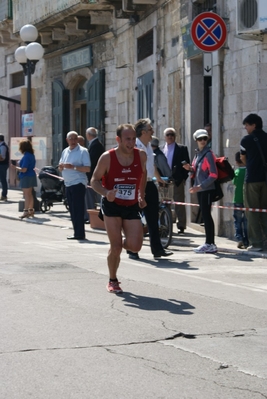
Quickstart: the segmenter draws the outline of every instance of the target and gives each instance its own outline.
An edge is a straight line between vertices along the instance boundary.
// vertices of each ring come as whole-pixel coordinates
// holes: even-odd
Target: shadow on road
[[[140,257],[140,259],[135,261],[142,261],[142,263],[147,263],[147,264],[155,266],[155,267],[164,269],[169,268],[174,268],[183,270],[187,270],[192,271],[199,270],[199,268],[193,267],[191,266],[189,262],[186,261],[178,262],[170,257],[171,258],[163,258],[156,260],[152,260],[154,261],[144,259]]]
[[[125,306],[127,306],[140,309],[140,310],[153,311],[166,311],[175,314],[189,315],[193,314],[192,309],[195,309],[195,307],[184,301],[179,301],[175,299],[170,299],[166,300],[164,299],[133,294],[129,292],[123,292],[123,301],[125,302]]]

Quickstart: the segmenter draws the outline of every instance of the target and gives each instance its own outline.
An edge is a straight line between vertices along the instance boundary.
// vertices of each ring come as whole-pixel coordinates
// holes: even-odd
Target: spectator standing
[[[67,135],[66,139],[69,146],[63,150],[59,163],[59,170],[62,171],[62,175],[64,179],[64,183],[66,187],[66,193],[72,222],[74,230],[74,235],[66,237],[69,239],[76,240],[85,240],[84,218],[85,198],[85,193],[87,182],[87,178],[86,173],[90,172],[90,158],[87,149],[78,144],[78,134],[74,131],[70,131]]]
[[[191,177],[194,179],[194,185],[189,190],[191,194],[197,193],[198,200],[204,223],[206,239],[205,243],[193,250],[197,253],[217,253],[217,248],[215,244],[214,222],[211,215],[212,195],[215,189],[214,183],[218,176],[216,164],[216,159],[213,153],[207,145],[208,137],[207,131],[203,129],[199,129],[193,133],[193,138],[197,143],[198,148],[196,156],[193,160],[192,165],[186,164],[182,167],[193,173]]]
[[[88,184],[91,185],[91,178],[96,167],[98,161],[100,157],[105,151],[103,144],[99,141],[98,136],[98,130],[93,127],[89,127],[86,131],[86,137],[89,143],[88,148],[89,153],[91,161],[91,169],[87,176],[88,180]],[[95,191],[90,187],[88,187],[86,193],[86,201],[87,209],[95,209],[97,204],[101,202],[101,196]]]
[[[143,238],[139,207],[142,208],[147,205],[144,198],[144,193],[146,181],[146,155],[144,151],[140,151],[135,148],[136,134],[133,126],[129,124],[118,125],[116,139],[118,146],[102,154],[92,177],[91,182],[93,189],[103,196],[101,211],[110,243],[110,247],[107,259],[109,271],[109,281],[107,285],[108,292],[113,293],[122,293],[117,276],[122,248],[127,250],[138,251],[141,249]]]
[[[86,186],[85,197],[84,215],[84,222],[85,224],[89,224],[89,216],[87,210],[88,209],[87,204],[87,190],[89,190],[89,188],[90,187]],[[82,135],[78,135],[78,144],[83,147],[85,147],[85,139]]]
[[[33,188],[37,186],[37,180],[35,170],[36,158],[35,160],[34,151],[30,140],[22,140],[19,144],[19,151],[24,155],[19,162],[19,166],[11,165],[11,166],[19,171],[20,187],[22,189],[24,196],[25,204],[23,213],[20,217],[21,219],[35,216],[34,215],[34,203]]]
[[[159,141],[157,137],[153,136],[152,135],[151,146],[152,147],[154,154],[154,160],[155,166],[157,169],[161,177],[166,177],[170,178],[172,176],[172,172],[167,162],[167,159],[164,154],[159,147]]]
[[[78,135],[78,144],[83,147],[85,147],[85,139],[82,135]]]
[[[240,158],[240,152],[235,153],[235,159],[237,167],[235,170],[235,176],[233,180],[233,184],[235,185],[234,202],[234,207],[244,208],[243,193],[243,188],[246,169]],[[247,225],[247,219],[244,211],[235,209],[233,215],[234,218],[235,236],[238,242],[237,247],[241,249],[247,248],[248,244]]]
[[[185,202],[185,183],[188,176],[188,171],[183,168],[182,162],[185,161],[189,164],[190,162],[187,146],[175,143],[176,133],[175,129],[169,127],[164,130],[164,136],[166,143],[163,149],[163,153],[164,153],[167,159],[168,164],[172,171],[172,176],[175,182],[174,189],[174,198],[173,198],[175,202]],[[175,205],[175,210],[177,218],[177,222],[178,234],[183,234],[186,228],[186,210],[184,205]]]
[[[0,178],[2,189],[1,200],[6,201],[7,201],[8,186],[7,181],[7,172],[9,165],[9,149],[7,145],[4,140],[4,135],[0,134]]]
[[[263,161],[257,144],[257,140],[259,144],[266,162],[267,162],[267,134],[262,129],[263,125],[261,117],[256,114],[250,114],[243,120],[243,124],[248,134],[242,138],[240,145],[241,160],[246,167],[246,171],[244,187],[244,201],[245,207],[250,208],[267,209],[267,189],[266,172],[263,165]],[[246,211],[246,213],[248,224],[248,237],[250,246],[246,249],[254,251],[262,251],[263,249],[264,236],[267,237],[267,213],[263,213]]]
[[[145,198],[147,205],[143,210],[146,220],[149,233],[150,245],[151,251],[155,259],[158,259],[172,255],[173,252],[163,249],[160,239],[158,223],[159,197],[157,188],[152,179],[155,177],[160,182],[164,184],[164,180],[162,180],[154,163],[154,154],[151,145],[153,130],[150,119],[146,118],[147,119],[140,119],[135,123],[136,137],[137,135],[136,144],[137,148],[144,150],[147,156],[146,166],[147,172],[147,181],[145,191]],[[130,259],[138,259],[139,257],[138,253],[128,252]]]

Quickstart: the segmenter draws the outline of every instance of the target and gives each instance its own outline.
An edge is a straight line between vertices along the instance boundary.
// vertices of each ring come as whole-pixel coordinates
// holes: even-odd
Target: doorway
[[[87,127],[86,124],[86,99],[87,95],[86,90],[87,81],[86,80],[82,80],[78,85],[75,90],[74,97],[74,129],[77,133],[85,138],[85,132]]]

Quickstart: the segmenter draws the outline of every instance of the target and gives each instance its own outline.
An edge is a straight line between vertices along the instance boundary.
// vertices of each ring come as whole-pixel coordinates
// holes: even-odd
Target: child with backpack
[[[242,162],[240,156],[240,152],[235,153],[235,159],[237,167],[235,170],[235,175],[233,181],[234,186],[235,184],[234,203],[234,207],[238,207],[242,208],[244,207],[243,200],[243,187],[246,170],[245,166]],[[234,218],[235,236],[238,242],[237,247],[241,249],[244,249],[248,247],[247,223],[245,211],[235,209],[233,215]]]

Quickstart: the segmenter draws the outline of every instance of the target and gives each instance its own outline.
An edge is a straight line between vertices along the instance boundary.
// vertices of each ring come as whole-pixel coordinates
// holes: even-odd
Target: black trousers
[[[211,197],[211,192],[213,192],[213,190],[208,190],[206,191],[198,192],[197,194],[198,200],[200,207],[200,211],[201,211],[204,224],[205,231],[206,237],[206,243],[209,244],[214,244],[214,222],[211,215],[211,204],[212,206]]]
[[[70,213],[74,231],[74,236],[81,238],[85,237],[84,217],[85,197],[85,185],[81,183],[67,187],[66,188],[66,194],[69,206]]]
[[[152,182],[147,182],[145,193],[145,199],[148,205],[143,209],[148,227],[150,242],[151,251],[153,255],[164,249],[163,248],[160,240],[159,231],[158,221],[159,205],[159,200],[158,191],[156,185]]]

